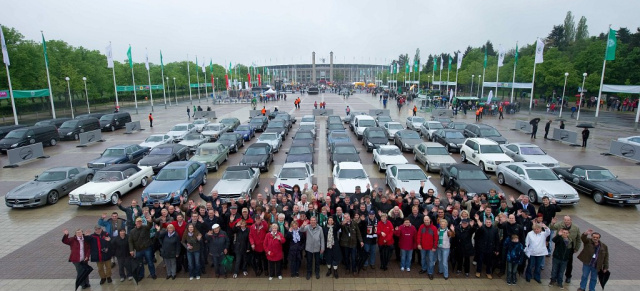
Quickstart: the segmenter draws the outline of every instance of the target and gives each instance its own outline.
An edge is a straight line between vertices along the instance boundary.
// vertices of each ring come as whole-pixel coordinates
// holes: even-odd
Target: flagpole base
[[[167,104],[165,102],[164,106],[166,110],[167,108]]]

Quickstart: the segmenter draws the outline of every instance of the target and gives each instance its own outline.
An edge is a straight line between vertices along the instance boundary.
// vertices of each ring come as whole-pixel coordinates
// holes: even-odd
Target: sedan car
[[[411,130],[418,131],[420,130],[420,126],[425,122],[425,119],[423,117],[415,116],[411,116],[406,118],[406,128]]]
[[[454,129],[464,131],[464,130],[466,127],[467,123],[461,122],[451,122],[445,127],[449,129]]]
[[[265,132],[260,135],[256,142],[259,143],[266,143],[270,145],[272,150],[272,153],[275,153],[279,151],[282,145],[282,139],[279,133],[275,132]]]
[[[447,117],[439,117],[434,120],[440,122],[443,126],[443,127],[447,128],[447,126],[453,121],[449,118]]]
[[[143,191],[141,201],[147,199],[147,204],[152,205],[154,201],[158,201],[162,204],[169,202],[174,205],[180,204],[180,197],[182,196],[185,202],[190,194],[201,185],[205,185],[207,181],[207,168],[203,163],[192,161],[180,161],[169,164],[163,168],[149,185]]]
[[[299,128],[298,131],[302,131],[300,130],[306,131],[310,131],[314,136],[314,138],[317,134],[316,122],[302,122],[299,124]]]
[[[334,131],[343,131],[345,130],[344,126],[340,123],[331,123],[327,125],[327,134],[329,134]]]
[[[251,118],[251,120],[249,121],[249,125],[255,129],[255,131],[262,132],[265,130],[268,124],[268,117],[264,116],[258,116]]]
[[[432,139],[432,134],[436,131],[440,129],[443,129],[445,127],[438,121],[425,121],[420,127],[420,136],[426,136],[427,140],[431,141]]]
[[[418,165],[412,164],[406,164],[402,165],[391,165],[386,168],[386,181],[392,192],[395,192],[396,188],[404,188],[408,191],[414,189],[419,189],[421,185],[421,181],[425,183],[425,189],[434,189],[434,195],[438,197],[437,189],[430,180],[431,177],[426,175],[422,169]],[[422,200],[422,196],[417,195],[420,200]]]
[[[375,118],[376,122],[376,126],[381,127],[383,127],[383,125],[389,122],[393,122],[393,119],[389,116],[380,115]]]
[[[200,146],[196,151],[194,156],[193,156],[188,160],[199,162],[205,164],[207,167],[207,169],[211,169],[214,171],[218,171],[219,167],[223,162],[227,161],[229,154],[229,148],[221,143],[218,142],[214,143],[205,143]]]
[[[69,194],[69,205],[87,206],[109,204],[116,205],[119,199],[130,191],[139,186],[145,187],[153,174],[153,169],[150,167],[140,167],[130,164],[124,164],[120,165],[114,165],[103,168],[95,172],[93,179],[88,183],[76,189]]]
[[[238,152],[239,148],[244,146],[244,140],[241,134],[237,133],[229,132],[221,134],[217,142],[218,142],[228,147],[230,152],[233,153]]]
[[[144,142],[140,143],[140,146],[145,147],[147,147],[151,149],[155,148],[157,146],[164,144],[168,144],[173,143],[173,139],[170,135],[166,134],[157,134],[153,135],[150,135]]]
[[[516,162],[517,163],[507,163],[499,165],[497,171],[498,179],[498,183],[502,185],[508,185],[522,193],[527,195],[532,203],[541,203],[543,197],[555,198],[557,204],[577,204],[580,199],[577,191],[560,178],[550,169],[540,164]]]
[[[361,162],[359,152],[352,143],[334,143],[330,148],[330,160],[334,165],[338,163],[345,162]]]
[[[187,160],[189,151],[187,147],[183,145],[179,144],[164,144],[157,147],[153,149],[142,159],[138,162],[138,166],[152,167],[154,172],[155,173],[159,172],[164,166],[172,162],[177,161],[182,161]]]
[[[301,120],[301,122],[315,122],[316,120],[314,115],[304,115]]]
[[[195,125],[191,123],[180,123],[182,124],[177,124],[174,126],[172,128],[167,134],[173,138],[175,142],[178,142],[182,140],[187,134],[195,132]]]
[[[208,137],[207,139],[204,135],[197,133],[193,133],[186,135],[183,140],[178,143],[189,148],[189,152],[194,152],[197,148],[199,146],[204,143],[208,141]]]
[[[141,160],[149,151],[149,147],[143,147],[139,145],[135,144],[127,144],[125,145],[118,145],[110,147],[104,150],[104,151],[99,158],[93,160],[88,163],[88,168],[96,169],[103,168],[110,165],[117,164],[130,163],[134,164]]]
[[[381,126],[385,131],[389,140],[392,140],[394,137],[396,132],[406,129],[402,126],[402,124],[398,122],[386,122]]]
[[[458,190],[462,188],[466,190],[469,198],[481,193],[489,193],[489,190],[494,189],[498,192],[503,192],[480,168],[474,165],[464,164],[454,164],[442,168],[440,172],[440,185],[441,185],[448,189]]]
[[[240,124],[240,120],[237,118],[225,118],[219,121],[227,127],[227,131],[230,132],[234,131]]]
[[[282,137],[283,141],[288,134],[289,130],[288,126],[286,125],[286,121],[282,120],[274,120],[270,121],[265,132],[279,132]]]
[[[350,135],[344,130],[335,130],[330,133],[327,138],[328,146],[330,148],[332,144],[339,143],[349,143],[351,142]]]
[[[233,132],[240,133],[245,141],[249,141],[250,140],[255,136],[255,132],[254,128],[250,125],[239,125]]]
[[[313,134],[309,131],[300,130],[296,132],[296,133],[293,137],[293,141],[292,145],[309,145],[313,147],[314,147],[315,143],[315,138]]]
[[[484,170],[490,172],[495,172],[499,164],[507,162],[514,162],[511,158],[505,154],[497,142],[483,138],[467,138],[461,149],[461,162],[465,163],[468,162],[477,165]]]
[[[432,134],[432,141],[439,143],[445,147],[448,152],[459,152],[462,146],[466,139],[463,134],[462,131],[453,129],[440,129]]]
[[[266,172],[269,170],[269,166],[273,161],[273,157],[272,150],[270,145],[266,143],[254,143],[248,147],[244,154],[242,159],[238,165],[260,168],[261,171]]]
[[[330,116],[328,116],[327,121],[327,125],[336,123],[338,124],[342,124],[342,120],[340,116],[334,115]]]
[[[281,169],[277,174],[273,174],[276,180],[273,187],[280,188],[285,188],[286,192],[290,194],[293,190],[293,186],[297,185],[302,188],[304,184],[308,185],[312,185],[313,169],[310,164],[297,162],[295,163],[285,163]]]
[[[194,121],[193,123],[197,132],[202,132],[203,130],[210,122],[208,119],[202,118]]]
[[[362,144],[368,152],[382,145],[386,145],[389,143],[388,138],[386,133],[383,128],[377,127],[369,127],[364,130],[362,140]]]
[[[612,173],[607,169],[599,166],[589,165],[576,165],[571,168],[556,167],[552,170],[562,179],[578,191],[592,196],[593,200],[598,204],[603,204],[607,203],[619,205],[635,205],[640,204],[640,189],[625,182],[621,181]]]
[[[221,134],[222,134],[228,131],[228,127],[225,125],[221,123],[208,123],[203,129],[201,133],[211,141],[217,141]]]
[[[394,145],[383,145],[373,150],[373,159],[374,163],[378,165],[379,171],[381,172],[385,171],[388,165],[403,164],[407,164],[408,162],[398,147]]]
[[[451,155],[441,144],[432,142],[426,142],[418,144],[414,147],[414,160],[420,163],[425,165],[426,170],[429,172],[439,172],[441,168],[447,165],[456,163],[455,159]]]
[[[221,200],[226,201],[230,199],[235,199],[243,195],[251,195],[253,190],[258,186],[259,180],[260,170],[256,168],[252,168],[247,166],[228,166],[220,180],[213,188],[213,190],[217,191]]]
[[[92,180],[95,171],[86,168],[72,167],[55,167],[47,170],[36,176],[34,180],[28,182],[14,188],[5,194],[5,203],[7,207],[16,208],[36,207],[48,204],[54,204],[58,202],[60,197],[67,195],[72,191]]]
[[[638,146],[640,146],[640,136],[629,136],[631,137],[618,138],[617,141],[619,142],[632,144]]]
[[[358,185],[361,189],[365,189],[368,185],[372,185],[365,170],[364,169],[362,164],[358,162],[340,162],[342,163],[334,164],[333,170],[333,183],[340,192],[350,196],[355,193],[355,189]]]
[[[287,156],[285,162],[286,163],[299,162],[303,162],[308,163],[312,165],[314,164],[314,158],[313,149],[311,146],[307,146],[301,145],[303,146],[291,146],[287,152],[286,151]]]
[[[422,140],[417,132],[412,130],[401,130],[397,132],[394,136],[394,144],[398,146],[402,151],[413,151],[414,146],[422,142]]]
[[[550,168],[559,166],[559,162],[554,158],[550,156],[543,150],[538,146],[534,144],[526,143],[512,143],[504,145],[500,145],[506,155],[512,158],[516,162],[526,162],[537,163]]]

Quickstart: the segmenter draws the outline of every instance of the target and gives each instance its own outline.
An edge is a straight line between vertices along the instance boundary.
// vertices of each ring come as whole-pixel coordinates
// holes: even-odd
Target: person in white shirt
[[[525,242],[525,253],[529,259],[526,271],[526,281],[530,282],[533,272],[533,277],[536,282],[541,283],[540,275],[541,271],[541,265],[544,258],[549,253],[546,244],[547,238],[550,234],[550,229],[543,223],[539,224],[534,224],[531,231],[527,234]]]

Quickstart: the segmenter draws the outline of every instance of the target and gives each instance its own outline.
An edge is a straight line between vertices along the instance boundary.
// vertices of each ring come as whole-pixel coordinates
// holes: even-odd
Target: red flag
[[[229,81],[228,76],[229,75],[225,74],[225,81],[227,88],[231,87],[229,85]]]
[[[258,86],[261,86],[261,74],[258,74]]]
[[[212,90],[216,91],[215,90],[214,77],[212,73],[211,78]]]
[[[249,86],[251,86],[251,77],[250,73],[247,74],[248,82]]]

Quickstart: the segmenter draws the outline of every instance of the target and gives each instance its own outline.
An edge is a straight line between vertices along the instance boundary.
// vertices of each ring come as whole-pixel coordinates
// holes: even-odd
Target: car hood
[[[180,191],[182,187],[185,180],[178,180],[164,181],[154,180],[144,189],[144,193],[169,193],[175,191]]]
[[[444,140],[448,143],[453,143],[457,145],[461,145],[465,142],[465,138],[447,138]]]
[[[640,189],[619,180],[615,180],[611,181],[590,181],[601,187],[609,192],[617,194],[640,194]]]
[[[199,144],[203,142],[202,140],[184,140],[178,143],[185,146],[194,146]]]
[[[392,156],[384,155],[380,155],[379,158],[380,162],[384,163],[385,165],[398,164],[407,164],[408,162],[408,160],[402,155],[396,155]]]
[[[505,144],[507,140],[507,139],[502,136],[492,136],[490,137],[486,137],[486,138],[494,141],[500,144]]]
[[[163,144],[163,142],[142,142],[144,143],[140,143],[140,146],[146,147],[153,148],[159,145]]]
[[[488,160],[502,162],[513,162],[513,161],[510,157],[503,153],[497,153],[495,154],[482,154],[482,158]]]
[[[166,134],[170,136],[182,136],[182,137],[186,135],[189,132],[183,131],[170,131]]]
[[[539,180],[527,180],[526,182],[532,187],[537,190],[539,194],[543,194],[541,190],[544,190],[550,194],[556,195],[557,194],[577,194],[576,190],[572,187],[562,180],[543,181]]]
[[[360,179],[344,179],[334,178],[333,181],[339,191],[343,193],[354,193],[355,191],[356,186],[360,186],[361,189],[366,189],[367,184],[371,184],[368,178]]]
[[[388,139],[384,137],[374,137],[366,140],[374,144],[386,144],[388,143]]]
[[[45,192],[51,189],[56,187],[59,183],[64,181],[41,182],[32,180],[17,187],[8,192],[6,195],[7,198],[28,198],[33,197],[37,194],[41,192]]]
[[[0,145],[5,145],[9,146],[16,143],[21,139],[17,138],[8,138],[6,137],[0,140]]]
[[[60,135],[65,135],[70,132],[72,132],[77,128],[70,128],[66,127],[68,128],[59,128],[58,131]]]
[[[114,188],[115,189],[116,185],[120,185],[124,181],[118,181],[114,182],[100,182],[98,183],[94,182],[90,182],[72,191],[71,194],[75,195],[84,194],[94,195],[97,194],[110,194]]]
[[[521,155],[527,162],[531,162],[541,164],[558,164],[558,161],[554,158],[550,156],[546,155]]]
[[[122,160],[126,158],[125,156],[120,156],[122,157],[101,157],[93,160],[88,163],[106,163],[104,164],[113,163]]]
[[[232,141],[226,140],[218,140],[217,142],[222,144],[228,147],[231,147],[237,143]]]
[[[415,190],[419,190],[420,186],[420,180],[397,180],[397,184],[396,187],[399,188],[404,188],[408,191]],[[432,189],[435,191],[434,195],[438,197],[438,188],[429,180],[431,179],[426,179],[424,189]],[[419,199],[423,199],[420,196]],[[418,196],[420,195],[415,195]]]
[[[249,191],[251,184],[251,179],[243,179],[241,180],[221,180],[214,186],[213,190],[217,190],[219,194],[225,195],[232,194],[239,194],[244,191]]]
[[[449,155],[429,155],[428,158],[430,162],[438,163],[442,165],[443,164],[453,164],[457,163],[454,158]]]
[[[223,131],[216,131],[209,130],[205,131],[202,131],[202,134],[205,135],[219,135],[223,133]]]
[[[288,189],[292,189],[293,186],[297,184],[301,187],[305,184],[311,185],[311,178],[309,177],[307,178],[287,178],[285,179],[277,178],[275,182],[274,187],[278,188],[279,185],[283,185]]]
[[[411,123],[414,128],[420,128],[422,124],[421,122],[413,122]]]
[[[148,155],[139,161],[139,165],[144,166],[155,166],[163,162],[167,162],[171,159],[171,155]]]
[[[248,130],[235,130],[236,133],[239,133],[243,135],[248,134],[251,132]]]
[[[269,155],[262,155],[250,156],[246,155],[242,157],[241,163],[252,164],[258,164],[266,161],[268,156]]]
[[[209,155],[196,155],[192,156],[189,160],[191,161],[206,162],[210,162],[215,160],[221,155],[219,154],[213,154]]]
[[[484,193],[489,193],[489,189],[495,189],[499,192],[503,192],[493,181],[489,180],[458,180],[458,185],[459,183],[460,188],[465,188],[468,193],[477,193],[475,194]]]
[[[300,162],[312,163],[312,155],[310,154],[290,154],[288,155],[287,155],[285,163]]]
[[[334,163],[345,162],[359,162],[360,160],[360,158],[358,154],[334,154],[332,155]]]
[[[260,143],[266,143],[270,145],[271,145],[272,148],[277,148],[277,146],[279,143],[278,139],[274,139],[276,140],[259,140],[255,142]]]

